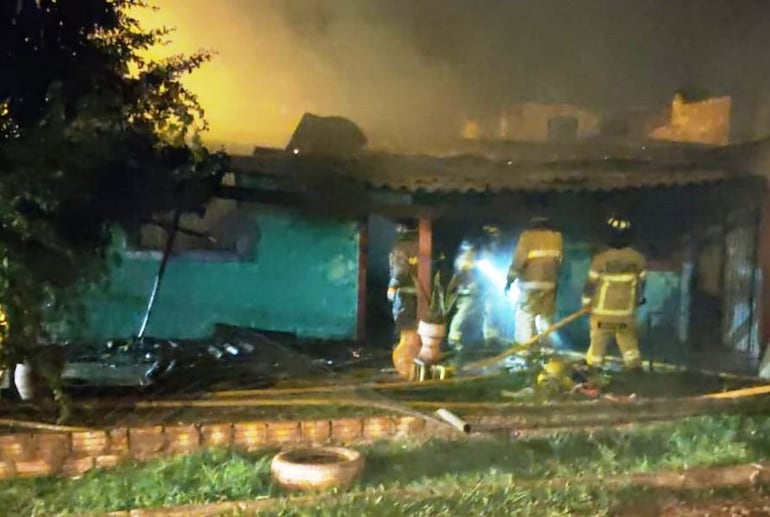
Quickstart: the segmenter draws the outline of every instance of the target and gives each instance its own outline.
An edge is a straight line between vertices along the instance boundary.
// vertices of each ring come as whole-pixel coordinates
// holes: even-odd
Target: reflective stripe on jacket
[[[560,232],[548,229],[539,229],[535,230],[525,230],[521,235],[515,251],[508,275],[508,279],[512,281],[518,279],[520,283],[537,282],[543,282],[555,285],[558,280],[560,266],[563,259],[563,239]]]
[[[594,256],[584,292],[583,301],[584,305],[591,305],[593,315],[611,317],[628,318],[634,315],[643,295],[646,272],[645,258],[633,248],[627,247],[619,249],[611,249]]]

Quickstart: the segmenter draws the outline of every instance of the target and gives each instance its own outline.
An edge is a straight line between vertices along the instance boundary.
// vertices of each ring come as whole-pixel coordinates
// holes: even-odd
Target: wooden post
[[[432,293],[432,221],[428,218],[421,217],[418,222],[418,281],[424,286],[428,293]],[[418,318],[422,318],[426,316],[429,306],[429,301],[422,296],[418,296]]]
[[[357,324],[356,337],[359,342],[364,342],[366,338],[366,329],[367,325],[366,318],[367,296],[368,251],[369,230],[368,220],[364,220],[359,226],[359,249],[358,272],[358,292],[357,315]]]
[[[757,316],[759,320],[759,341],[758,345],[760,358],[764,352],[765,347],[770,337],[770,193],[767,185],[762,196],[760,207],[760,213],[757,243],[757,268],[761,278],[759,297],[757,301]]]

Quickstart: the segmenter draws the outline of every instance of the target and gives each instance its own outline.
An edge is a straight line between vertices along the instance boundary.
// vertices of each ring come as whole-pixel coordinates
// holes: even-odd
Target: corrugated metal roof
[[[526,165],[516,164],[510,161],[500,162],[472,159],[451,159],[443,160],[429,159],[400,158],[391,160],[383,160],[375,165],[348,171],[347,176],[372,187],[417,192],[473,192],[611,190],[634,188],[646,188],[711,183],[722,181],[735,176],[720,169],[703,169],[688,165],[664,167],[652,166],[646,163],[611,160],[588,163],[576,163],[564,162]]]
[[[552,191],[597,191],[678,186],[719,182],[747,175],[727,171],[722,156],[715,148],[688,145],[626,146],[572,145],[544,145],[508,146],[496,144],[485,148],[475,148],[471,154],[442,157],[377,153],[368,153],[346,158],[298,155],[278,150],[259,150],[249,157],[235,157],[234,164],[238,170],[255,174],[286,184],[303,185],[336,183],[361,184],[371,188],[410,192],[455,193],[523,191],[543,192]]]

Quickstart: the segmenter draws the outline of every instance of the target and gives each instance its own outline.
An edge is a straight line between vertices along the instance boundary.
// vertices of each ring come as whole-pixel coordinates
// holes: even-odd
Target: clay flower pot
[[[429,323],[421,320],[418,325],[418,333],[422,342],[422,346],[417,356],[418,358],[427,363],[436,363],[440,361],[442,355],[440,350],[442,342],[447,333],[446,327],[446,323]]]
[[[420,351],[422,344],[416,330],[403,330],[400,335],[400,341],[393,351],[392,356],[393,365],[400,376],[407,379],[411,378],[414,365],[414,359]]]
[[[347,488],[351,486],[364,470],[364,458],[361,453],[352,449],[340,447],[313,447],[298,449],[282,452],[275,456],[271,462],[271,473],[274,480],[283,488],[287,490],[323,490],[335,488]]]

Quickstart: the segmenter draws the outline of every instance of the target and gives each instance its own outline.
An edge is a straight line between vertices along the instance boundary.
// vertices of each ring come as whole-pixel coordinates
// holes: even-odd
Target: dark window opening
[[[204,214],[186,213],[181,216],[172,251],[173,255],[181,255],[204,260],[250,260],[253,256],[258,232],[252,214],[236,201],[216,198],[209,203]],[[133,251],[164,251],[173,219],[171,212],[156,215],[152,222],[144,225],[133,235],[129,239],[129,248]]]
[[[578,133],[578,122],[577,117],[559,116],[549,119],[548,124],[548,137],[549,141],[565,141],[577,139]]]

